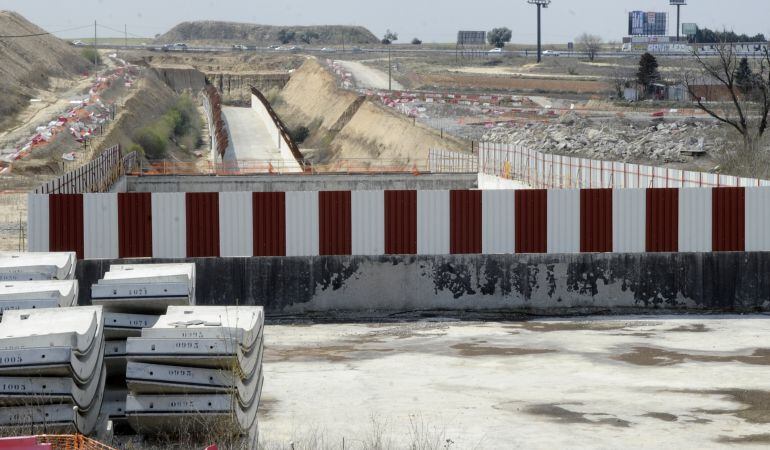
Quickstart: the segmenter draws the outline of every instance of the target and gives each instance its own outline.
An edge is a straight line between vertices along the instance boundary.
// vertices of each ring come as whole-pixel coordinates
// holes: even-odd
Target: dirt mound
[[[194,43],[199,42],[236,42],[247,45],[257,45],[280,44],[279,33],[283,30],[290,35],[293,33],[294,38],[289,41],[294,44],[303,44],[300,37],[305,33],[314,33],[319,36],[310,40],[313,45],[341,44],[344,40],[344,44],[373,44],[378,42],[377,37],[364,27],[331,25],[325,26],[276,26],[229,22],[211,21],[193,21],[179,24],[157,39],[156,43],[164,44],[178,42]]]
[[[28,36],[45,33],[43,29],[31,23],[15,12],[0,11],[0,34],[7,36],[26,36],[24,37],[0,38],[0,95],[4,99],[0,104],[0,125],[27,105],[35,90],[48,87],[50,77],[67,78],[87,70],[89,63],[81,56],[77,50],[65,42],[50,35]]]
[[[425,162],[430,148],[457,150],[461,151],[470,148],[463,141],[446,136],[442,137],[438,131],[421,125],[403,115],[393,112],[354,92],[338,88],[336,78],[314,59],[308,59],[304,65],[296,71],[281,93],[276,109],[290,127],[307,126],[312,133],[302,147],[316,149],[310,160],[323,163],[343,159],[365,158],[369,159],[392,160],[396,159],[417,162]]]

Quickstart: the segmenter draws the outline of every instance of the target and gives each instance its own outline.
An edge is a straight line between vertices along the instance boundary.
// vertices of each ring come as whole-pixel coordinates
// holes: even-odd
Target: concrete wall
[[[541,312],[553,314],[568,312],[602,312],[621,313],[647,311],[770,311],[770,252],[749,253],[514,255],[329,257],[233,258],[174,260],[196,262],[196,292],[198,304],[225,304],[263,305],[273,318],[286,314],[319,314],[325,316],[342,317],[346,313],[363,313],[375,311],[402,312],[425,310],[448,310],[469,312]],[[90,288],[116,261],[91,260],[77,262],[81,304],[89,304]],[[172,260],[133,260],[120,262],[168,262]]]
[[[339,190],[400,190],[474,189],[478,186],[477,174],[438,174],[424,175],[400,174],[332,175],[283,175],[279,177],[267,174],[248,176],[170,176],[126,177],[128,192],[225,192],[242,191],[261,192]]]

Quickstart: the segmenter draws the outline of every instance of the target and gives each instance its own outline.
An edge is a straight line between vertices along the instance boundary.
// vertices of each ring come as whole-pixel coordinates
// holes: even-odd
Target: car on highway
[[[499,48],[494,48],[488,51],[488,53],[502,53],[503,49],[498,47]]]
[[[280,49],[280,46],[279,45],[271,45],[267,48],[272,50],[276,50]]]
[[[75,40],[74,42],[73,40],[71,44],[74,46],[83,46],[87,45],[83,42],[79,40]]]
[[[556,56],[560,56],[560,52],[552,50],[545,50],[544,52],[543,50],[543,55]]]
[[[297,52],[302,51],[302,47],[298,46],[293,46],[289,48],[288,47],[288,51],[293,52]]]
[[[233,44],[232,47],[233,50],[242,51],[248,50],[248,48],[246,45],[240,44]]]
[[[358,47],[354,47],[351,49],[352,53],[360,53],[364,51],[360,48]]]
[[[320,50],[323,52],[334,52],[337,50],[330,48],[325,47]]]
[[[162,49],[164,51],[186,51],[188,48],[187,44],[183,43],[175,43],[173,44],[168,44],[163,46]]]

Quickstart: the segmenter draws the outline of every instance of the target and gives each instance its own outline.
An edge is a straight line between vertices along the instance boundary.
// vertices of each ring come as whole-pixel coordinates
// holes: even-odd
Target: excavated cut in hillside
[[[368,44],[374,44],[378,42],[377,37],[364,27],[356,26],[333,25],[313,26],[277,26],[230,22],[214,21],[195,21],[180,23],[157,39],[156,43],[163,44],[179,42],[194,43],[229,42],[247,45],[292,44],[303,45],[301,37],[305,32],[313,36],[311,41],[312,45],[334,45],[343,43],[347,45]],[[288,42],[282,42],[278,34],[283,34],[288,38]]]
[[[16,113],[24,107],[33,95],[31,91],[47,87],[50,77],[67,78],[84,73],[90,64],[77,50],[64,41],[46,33],[43,29],[33,24],[17,13],[8,11],[0,11],[0,36],[25,36],[17,37],[0,38],[0,93],[3,97],[0,107],[0,116],[5,118]],[[38,36],[28,36],[42,34]]]
[[[335,77],[314,59],[308,59],[293,75],[282,91],[276,109],[291,128],[307,126],[311,133],[309,138],[303,143],[303,147],[316,150],[310,160],[321,163],[344,159],[406,160],[414,162],[426,161],[430,148],[463,151],[469,149],[469,144],[418,123],[352,91],[339,88]]]

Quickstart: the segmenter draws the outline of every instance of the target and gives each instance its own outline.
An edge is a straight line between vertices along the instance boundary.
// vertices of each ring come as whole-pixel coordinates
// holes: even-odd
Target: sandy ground
[[[352,74],[357,87],[368,89],[388,89],[388,74],[380,70],[363,64],[359,62],[349,61],[338,61],[342,66]],[[394,90],[403,90],[404,88],[400,83],[393,79],[391,82],[391,88]]]
[[[435,321],[389,324],[305,325],[275,325],[266,327],[265,383],[260,414],[260,435],[267,448],[344,448],[390,448],[498,449],[503,448],[723,448],[732,444],[742,448],[766,448],[770,441],[770,380],[767,376],[770,359],[770,316],[646,316],[522,322],[488,323]],[[375,440],[385,445],[373,447]]]

